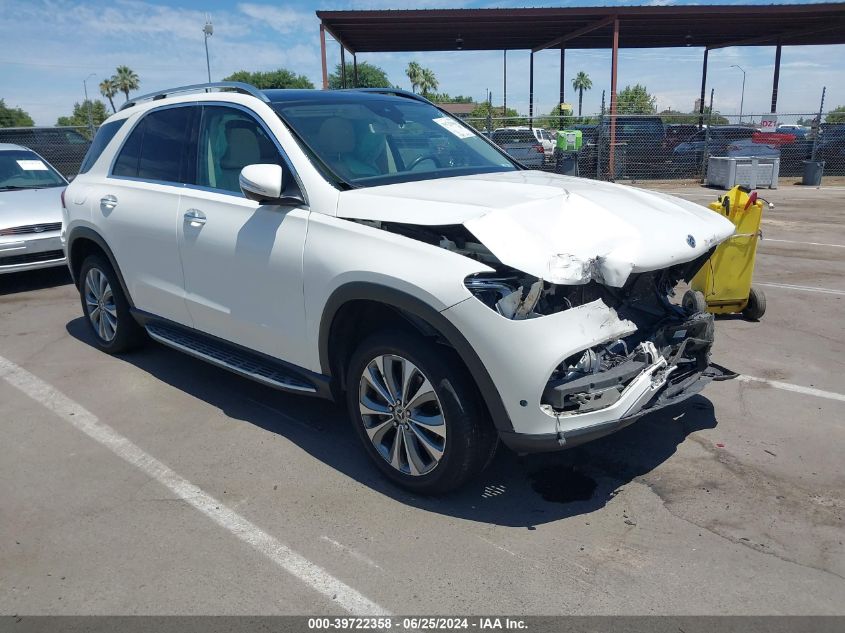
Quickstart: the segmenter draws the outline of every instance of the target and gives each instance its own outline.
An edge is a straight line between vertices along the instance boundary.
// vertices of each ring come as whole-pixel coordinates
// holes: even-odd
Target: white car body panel
[[[265,206],[238,196],[186,187],[181,194],[178,218],[179,251],[184,277],[185,299],[194,327],[199,330],[275,357],[287,357],[303,342],[304,320],[302,255],[306,234],[308,211],[300,208],[282,208]],[[196,225],[184,217],[185,213],[195,208],[206,216],[204,225]]]
[[[594,269],[609,286],[622,286],[630,273],[654,270],[695,259],[732,234],[734,224],[703,207],[661,194],[613,184],[533,171],[479,175],[391,185],[341,193],[338,209],[340,217],[435,226],[462,224],[505,264],[553,283],[583,283],[590,280],[582,270],[561,270],[549,265],[558,256],[570,257]]]

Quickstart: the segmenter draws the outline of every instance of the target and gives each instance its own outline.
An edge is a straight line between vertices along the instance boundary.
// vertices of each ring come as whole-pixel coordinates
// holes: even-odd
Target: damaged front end
[[[614,312],[618,318],[637,326],[632,333],[579,351],[569,356],[552,373],[542,393],[541,409],[561,421],[604,417],[595,413],[621,404],[622,408],[594,434],[588,437],[580,431],[571,435],[563,432],[564,425],[559,425],[559,443],[563,445],[583,434],[582,441],[617,429],[644,414],[683,400],[699,392],[708,381],[730,379],[736,375],[709,361],[715,330],[713,315],[705,312],[691,312],[671,300],[680,281],[689,281],[711,254],[706,253],[697,259],[660,270],[630,275],[622,288],[614,288],[595,281],[576,285],[553,284],[499,268],[496,274],[477,274],[466,279],[465,285],[477,298],[504,317],[515,320],[537,318],[571,309],[599,300]],[[632,401],[623,397],[634,384],[641,393]]]

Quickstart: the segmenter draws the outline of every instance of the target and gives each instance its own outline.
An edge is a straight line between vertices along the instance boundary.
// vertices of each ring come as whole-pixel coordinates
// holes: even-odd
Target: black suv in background
[[[80,165],[90,145],[90,140],[76,128],[60,127],[23,127],[19,128],[0,128],[0,143],[11,143],[23,146],[31,149],[43,157],[57,169],[61,174],[67,178],[73,177],[78,173]]]

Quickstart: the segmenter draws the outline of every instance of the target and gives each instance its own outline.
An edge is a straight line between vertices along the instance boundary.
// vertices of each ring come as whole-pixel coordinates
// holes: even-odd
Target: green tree
[[[579,96],[578,109],[578,117],[582,115],[583,92],[592,88],[592,82],[587,73],[580,70],[572,80],[572,84],[573,90],[577,91]]]
[[[30,127],[34,125],[34,122],[30,115],[19,107],[13,108],[6,106],[4,100],[0,98],[0,128],[11,127]]]
[[[271,71],[260,71],[252,72],[244,70],[238,71],[226,77],[223,81],[232,81],[250,84],[261,90],[268,89],[283,89],[287,88],[296,89],[313,89],[315,85],[304,75],[298,75],[291,71],[285,68],[281,68]]]
[[[405,73],[411,84],[412,92],[416,92],[422,80],[422,72],[423,70],[419,63],[415,61],[410,61],[407,67]]]
[[[89,122],[88,115],[88,105],[91,104],[91,116],[94,126],[99,126],[109,115],[104,102],[97,100],[94,101],[86,100],[81,103],[78,102],[74,104],[72,115],[59,117],[57,121],[56,125],[61,126],[88,126]]]
[[[460,95],[452,96],[447,93],[432,93],[427,95],[427,98],[431,101],[437,103],[458,103],[471,104],[475,102],[473,98],[471,97]]]
[[[127,65],[117,66],[115,75],[111,79],[116,82],[118,90],[124,93],[128,102],[129,99],[129,91],[138,90],[140,86],[140,80],[137,74],[130,68]]]
[[[107,98],[111,107],[113,112],[116,112],[116,110],[113,99],[117,94],[119,90],[116,78],[112,77],[113,78],[104,79],[99,85],[100,93]]]
[[[698,124],[700,116],[699,111],[686,113],[669,109],[660,112],[659,115],[665,124]],[[703,116],[705,124],[722,125],[729,124],[729,120],[718,112],[714,112],[712,118],[710,116],[710,110],[709,106],[705,106]]]
[[[656,111],[656,99],[653,95],[649,94],[645,86],[638,84],[632,86],[627,86],[618,94],[617,101],[617,113],[622,114],[654,114]]]
[[[486,101],[477,105],[470,114],[466,122],[479,130],[486,130],[489,124],[492,129],[503,127],[519,125],[527,125],[527,119],[519,116],[516,110],[509,108],[505,110],[500,106],[492,106]]]
[[[427,68],[423,68],[419,85],[420,91],[423,96],[427,96],[439,87],[439,83],[432,69]]]
[[[825,122],[828,123],[838,124],[845,123],[845,106],[838,106],[832,110],[827,114],[825,118]]]
[[[358,64],[358,70],[357,74],[358,78],[357,85],[353,85],[355,76],[353,63],[346,63],[346,74],[347,86],[363,88],[391,88],[392,84],[389,80],[384,70],[378,66],[363,61]],[[335,72],[329,75],[329,87],[332,89],[338,89],[342,88],[341,65],[337,64]]]

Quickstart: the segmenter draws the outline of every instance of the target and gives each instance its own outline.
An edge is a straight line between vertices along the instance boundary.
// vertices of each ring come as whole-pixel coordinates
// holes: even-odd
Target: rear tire
[[[118,354],[138,347],[144,341],[144,331],[131,315],[129,302],[122,290],[118,277],[108,260],[100,254],[92,254],[85,259],[80,270],[79,281],[79,289],[83,313],[87,324],[99,349],[110,354]]]
[[[706,312],[707,310],[707,303],[704,295],[702,292],[693,290],[687,290],[683,296],[682,300],[682,304],[684,308],[693,313]]]
[[[748,303],[742,312],[743,316],[748,320],[757,321],[765,314],[766,308],[766,297],[762,290],[756,287],[752,286],[749,293]]]
[[[410,491],[423,494],[441,494],[457,488],[482,471],[490,462],[498,440],[495,430],[485,414],[476,389],[462,366],[449,356],[449,352],[415,334],[389,329],[371,336],[360,344],[350,359],[347,375],[347,404],[351,421],[366,451],[377,467],[389,480]]]

